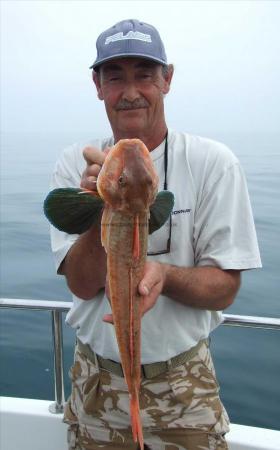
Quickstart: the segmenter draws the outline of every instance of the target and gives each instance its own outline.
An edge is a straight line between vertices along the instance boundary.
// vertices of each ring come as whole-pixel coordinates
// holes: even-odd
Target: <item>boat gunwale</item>
[[[62,313],[68,312],[72,306],[72,302],[66,301],[60,301],[33,299],[22,299],[0,298],[0,309],[22,309],[47,311],[51,312],[52,324],[53,351],[54,357],[54,381],[55,401],[49,407],[49,411],[53,414],[58,414],[63,411],[65,399],[64,386],[63,364],[64,360],[63,351],[63,340],[62,317]],[[280,318],[271,317],[251,316],[228,314],[223,314],[223,318],[222,325],[238,327],[245,327],[280,331]]]

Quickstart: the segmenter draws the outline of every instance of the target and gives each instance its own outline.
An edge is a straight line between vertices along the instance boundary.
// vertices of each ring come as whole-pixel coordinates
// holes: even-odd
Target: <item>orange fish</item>
[[[97,183],[98,194],[73,188],[54,189],[47,197],[44,204],[44,212],[51,223],[59,229],[68,233],[81,233],[87,230],[102,212],[102,226],[101,237],[103,245],[107,253],[107,275],[109,283],[110,297],[113,318],[123,371],[128,388],[130,399],[131,422],[134,441],[139,443],[140,449],[144,450],[144,444],[139,405],[139,392],[141,377],[141,298],[138,291],[138,286],[143,276],[147,250],[148,234],[153,232],[162,226],[168,218],[172,210],[174,201],[173,194],[167,191],[158,192],[158,177],[156,173],[148,150],[142,141],[135,139],[125,139],[118,142],[109,152],[98,176]]]
[[[109,282],[110,298],[114,323],[124,376],[129,390],[132,429],[134,441],[139,442],[141,450],[143,449],[143,435],[140,417],[138,392],[140,387],[141,365],[140,347],[141,305],[141,299],[138,292],[138,286],[143,276],[144,266],[147,252],[148,230],[148,223],[150,211],[150,206],[154,203],[158,189],[158,177],[153,166],[149,152],[143,142],[137,139],[119,141],[107,156],[97,179],[97,191],[106,204],[102,217],[102,242],[107,254],[107,274]]]

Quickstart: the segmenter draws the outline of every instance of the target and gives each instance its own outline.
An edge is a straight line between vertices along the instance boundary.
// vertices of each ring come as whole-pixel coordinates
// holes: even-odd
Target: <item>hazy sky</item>
[[[120,20],[134,18],[153,24],[158,28],[165,44],[168,60],[176,66],[172,89],[166,99],[166,109],[169,126],[185,131],[279,131],[280,109],[280,1],[115,1],[25,1],[1,0],[1,130],[6,131],[91,131],[99,134],[108,129],[107,122],[102,102],[97,99],[89,67],[96,57],[95,40],[100,33]]]

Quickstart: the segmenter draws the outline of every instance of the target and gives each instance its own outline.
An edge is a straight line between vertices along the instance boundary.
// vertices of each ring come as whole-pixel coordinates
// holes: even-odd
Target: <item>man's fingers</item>
[[[144,273],[143,277],[138,286],[139,293],[142,297],[141,302],[141,311],[143,315],[152,308],[153,308],[157,301],[162,291],[164,284],[167,271],[167,264],[162,264],[157,262],[147,261],[144,267]]]
[[[160,275],[157,269],[156,265],[151,266],[150,264],[149,269],[149,270],[145,270],[143,278],[139,284],[139,285],[138,289],[140,294],[145,296],[149,295],[151,291],[154,287],[156,285],[161,281]],[[146,268],[147,269],[147,265]]]
[[[142,316],[151,309],[153,308],[156,302],[154,294],[152,297],[152,295],[150,296],[143,296],[141,300],[141,312]]]
[[[138,288],[140,295],[146,296],[149,295],[150,291],[149,287],[147,285],[146,281],[144,280],[143,279],[140,283]]]
[[[95,191],[97,190],[96,183],[96,177],[83,177],[81,180],[80,187],[83,189],[91,191]]]
[[[112,314],[107,314],[103,316],[103,321],[107,323],[114,324],[113,319],[113,318]]]
[[[93,176],[94,176],[96,179],[101,169],[101,166],[97,164],[93,164],[89,166],[88,165],[85,172],[88,177]]]
[[[81,188],[89,190],[96,191],[97,187],[96,186],[96,181],[102,166],[109,150],[107,147],[103,152],[97,148],[90,146],[86,146],[83,151],[83,155],[87,163],[87,166],[85,170],[82,175],[80,186]]]
[[[98,148],[90,146],[86,146],[83,151],[83,155],[88,165],[98,164],[100,167],[104,163],[106,156],[106,154]]]

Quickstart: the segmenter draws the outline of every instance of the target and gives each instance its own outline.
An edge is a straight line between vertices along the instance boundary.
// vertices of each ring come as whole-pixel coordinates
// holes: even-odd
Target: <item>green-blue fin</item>
[[[46,198],[44,202],[44,212],[50,223],[59,230],[71,234],[80,234],[88,230],[90,227],[100,216],[104,203],[102,199],[98,195],[93,195],[77,188],[59,188],[51,191]]]
[[[151,234],[155,231],[162,227],[169,217],[172,211],[174,204],[174,196],[172,192],[168,191],[160,191],[157,195],[155,202],[151,205],[150,209],[149,230],[149,234]]]

